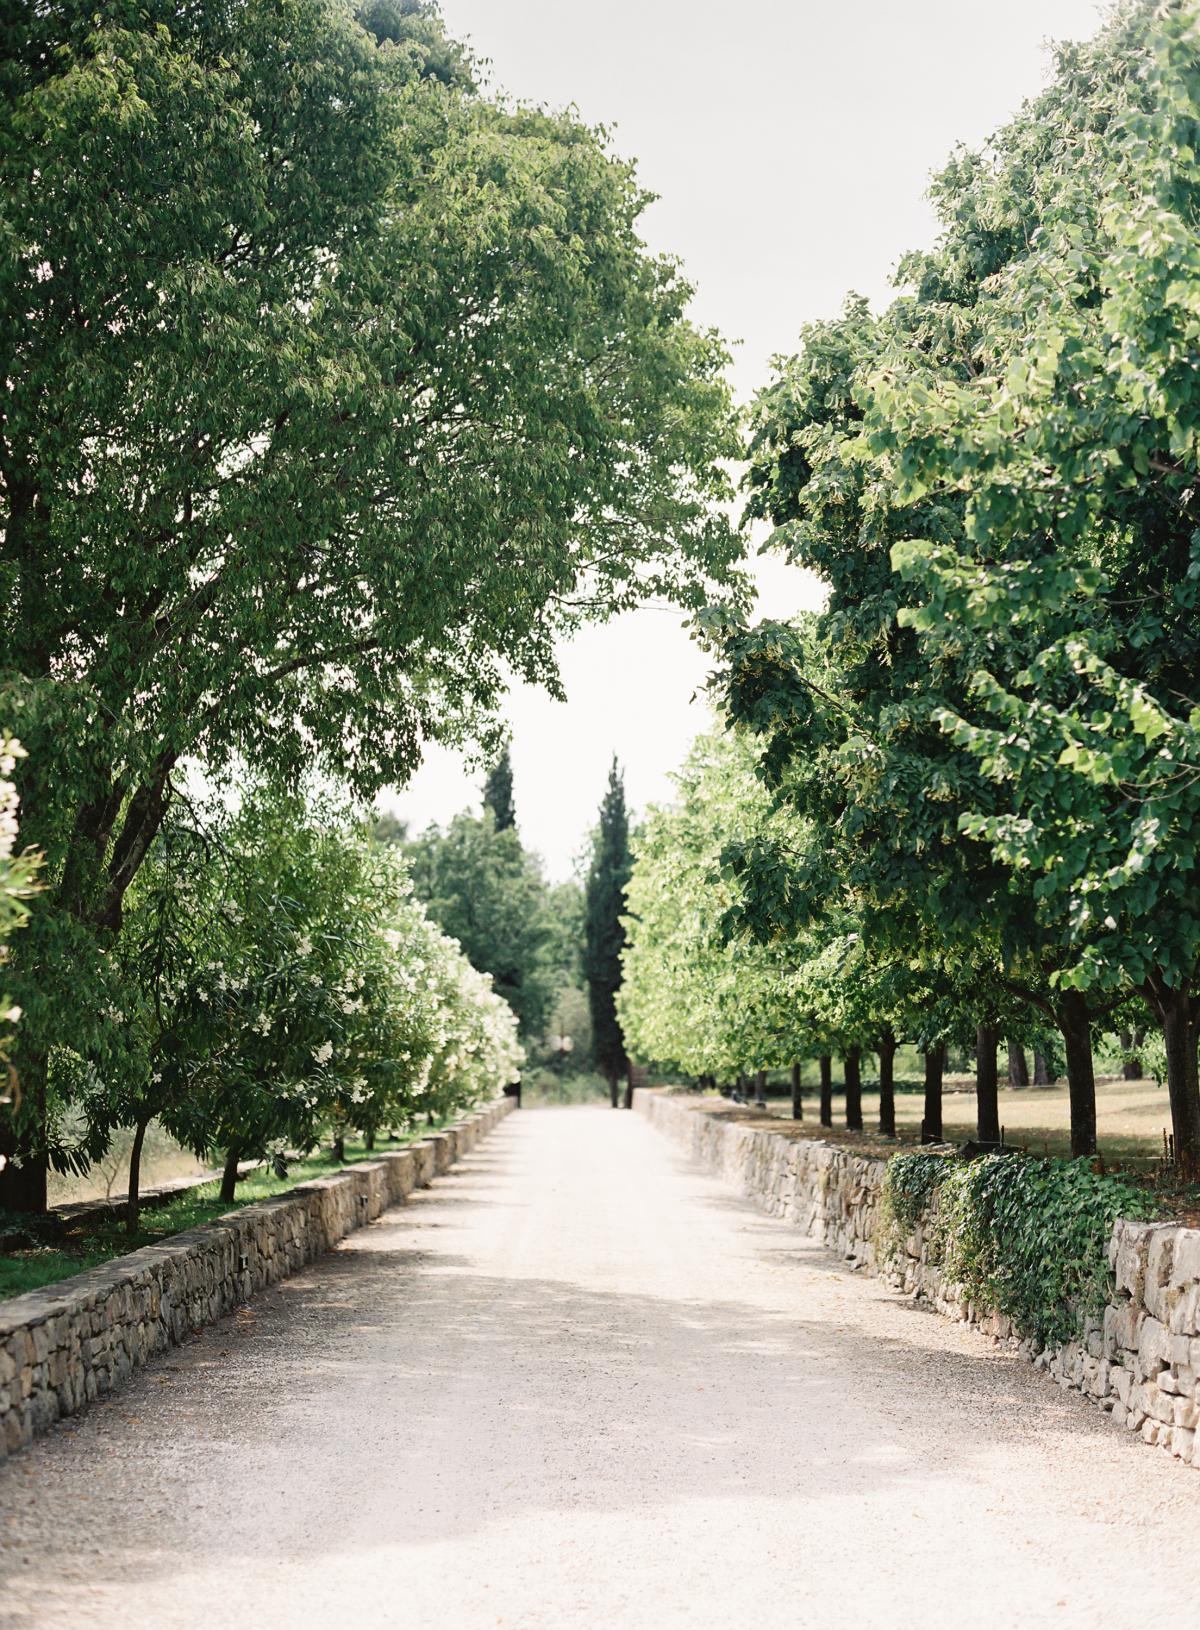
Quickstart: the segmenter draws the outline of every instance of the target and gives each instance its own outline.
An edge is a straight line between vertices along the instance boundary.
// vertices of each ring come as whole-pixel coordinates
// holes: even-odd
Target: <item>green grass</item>
[[[420,1138],[444,1123],[409,1130],[393,1142],[380,1140],[375,1151],[368,1151],[362,1143],[347,1141],[344,1161],[336,1163],[327,1156],[313,1156],[289,1163],[286,1177],[277,1177],[269,1167],[258,1168],[239,1182],[234,1203],[219,1200],[219,1181],[208,1182],[159,1207],[143,1209],[137,1234],[129,1235],[120,1216],[91,1219],[73,1226],[53,1244],[36,1245],[0,1256],[0,1299],[15,1297],[72,1276],[117,1257],[211,1221],[241,1207],[287,1191],[307,1181],[328,1176],[344,1167],[370,1160]]]

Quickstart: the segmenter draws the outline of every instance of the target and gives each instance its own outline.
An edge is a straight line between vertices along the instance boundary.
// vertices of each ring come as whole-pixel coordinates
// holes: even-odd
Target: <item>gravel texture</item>
[[[1117,1619],[1195,1621],[1200,1610],[1199,1481],[971,1330],[922,1311],[739,1198],[677,1154],[641,1117],[588,1107],[514,1114],[450,1174],[242,1312],[148,1366],[124,1392],[15,1457],[0,1473],[0,1624],[52,1630],[402,1627],[413,1630],[682,1630],[892,1626],[1092,1626]]]

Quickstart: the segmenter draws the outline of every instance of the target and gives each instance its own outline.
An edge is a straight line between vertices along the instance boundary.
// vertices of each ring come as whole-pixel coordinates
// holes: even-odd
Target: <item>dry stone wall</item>
[[[283,1279],[447,1170],[516,1105],[505,1097],[414,1144],[232,1212],[214,1222],[144,1248],[39,1291],[0,1302],[0,1460],[60,1419],[115,1390],[140,1364],[244,1303],[256,1292]]]
[[[858,1268],[875,1273],[950,1317],[976,1324],[999,1341],[1016,1347],[1064,1387],[1080,1391],[1127,1429],[1164,1448],[1188,1465],[1200,1466],[1200,1231],[1179,1224],[1118,1221],[1108,1251],[1114,1274],[1113,1297],[1100,1318],[1089,1319],[1078,1339],[1041,1350],[1014,1332],[1008,1320],[993,1309],[972,1305],[959,1286],[945,1278],[927,1243],[936,1204],[885,1264],[877,1260],[876,1232],[885,1161],[815,1139],[789,1137],[769,1129],[721,1119],[719,1101],[686,1098],[642,1090],[635,1093],[635,1107],[689,1153],[770,1213],[793,1223]]]

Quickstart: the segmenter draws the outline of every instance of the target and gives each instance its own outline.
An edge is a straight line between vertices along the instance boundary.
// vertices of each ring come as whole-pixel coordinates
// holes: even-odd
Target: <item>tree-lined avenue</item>
[[[620,1624],[623,1630],[679,1630],[741,1622],[769,1625],[895,1624],[898,1611],[933,1630],[961,1624],[1077,1627],[1136,1613],[1142,1621],[1200,1598],[1200,1556],[1157,1539],[1186,1519],[1200,1484],[978,1334],[910,1305],[696,1169],[640,1119],[597,1108],[515,1114],[452,1173],[315,1266],[148,1370],[112,1403],[55,1432],[0,1472],[5,1561],[0,1622],[28,1630],[206,1626],[443,1625],[469,1630]]]

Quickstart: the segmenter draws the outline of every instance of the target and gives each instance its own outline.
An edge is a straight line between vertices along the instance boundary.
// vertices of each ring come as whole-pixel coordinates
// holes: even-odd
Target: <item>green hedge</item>
[[[882,1261],[893,1258],[937,1193],[937,1209],[928,1231],[928,1254],[977,1306],[994,1308],[1011,1318],[1018,1331],[1046,1346],[1077,1335],[1086,1316],[1100,1311],[1113,1290],[1106,1249],[1117,1217],[1148,1219],[1160,1212],[1152,1196],[1120,1179],[1096,1174],[1088,1162],[994,1154],[965,1162],[945,1153],[915,1152],[893,1155],[884,1176],[878,1244]]]

